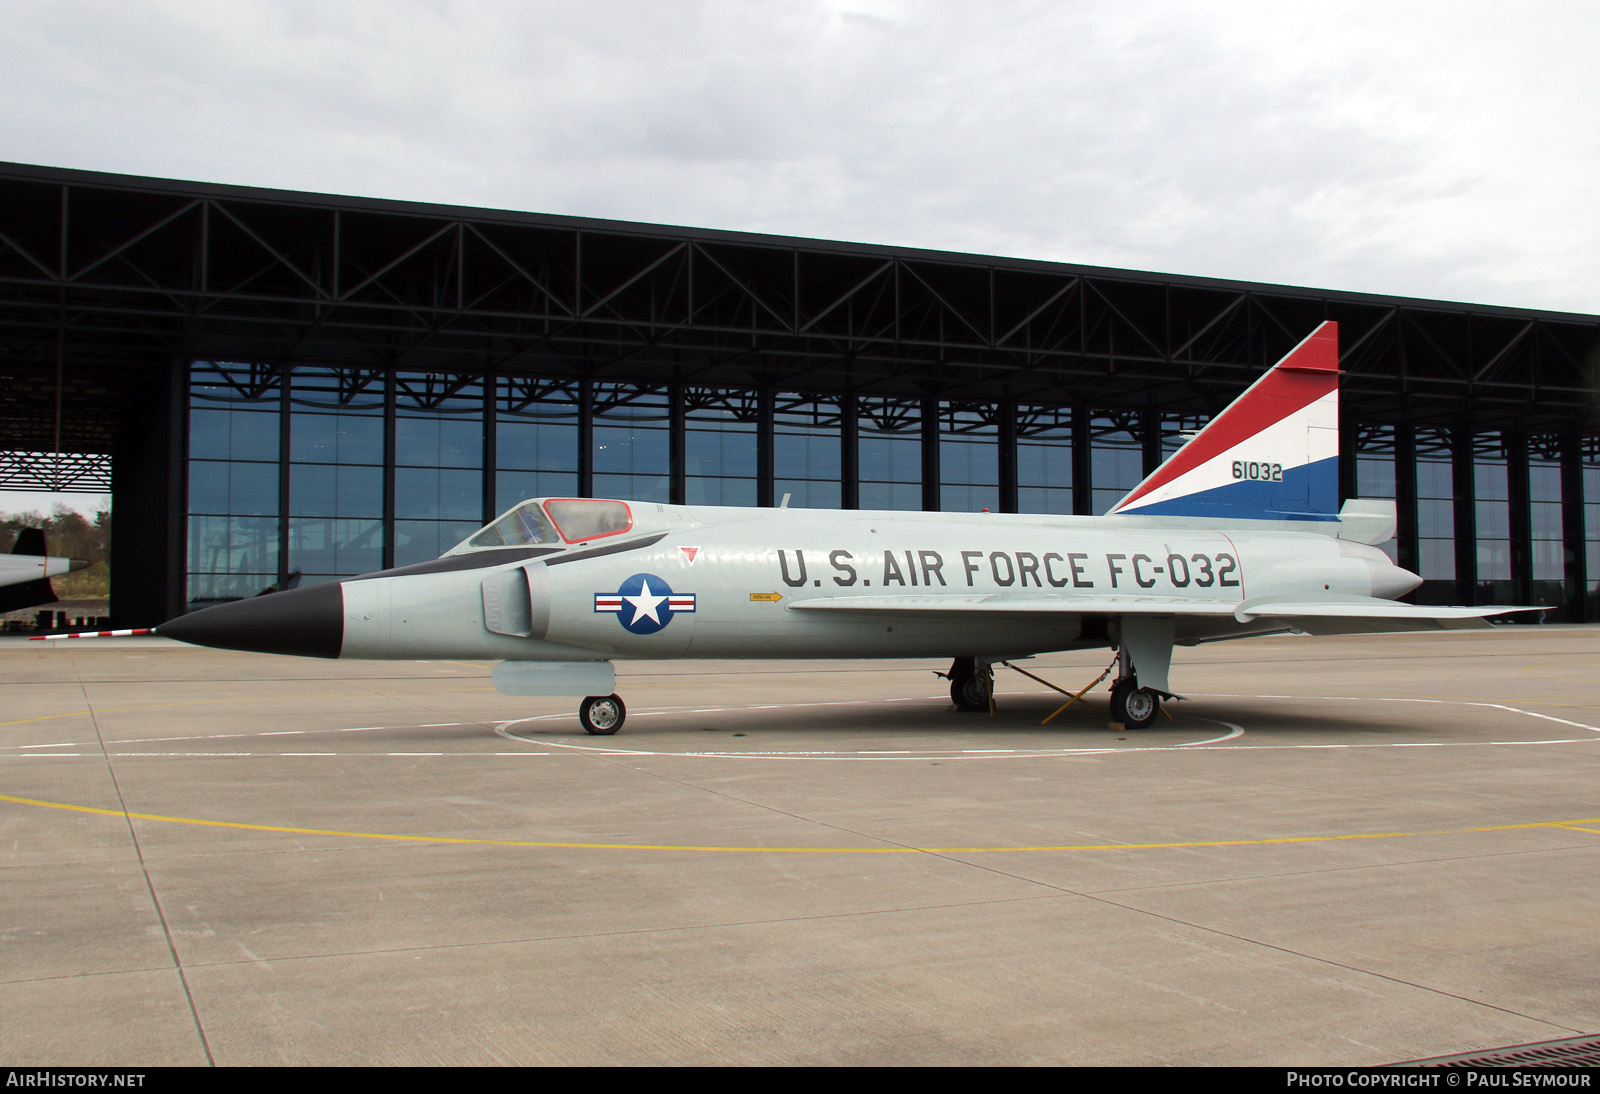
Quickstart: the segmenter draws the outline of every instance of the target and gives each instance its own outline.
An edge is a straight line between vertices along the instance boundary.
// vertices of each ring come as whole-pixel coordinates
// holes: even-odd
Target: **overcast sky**
[[[1600,312],[1600,5],[1575,2],[1283,2],[946,0],[587,0],[581,3],[393,0],[0,0],[0,159],[132,174],[830,238],[1586,313]]]

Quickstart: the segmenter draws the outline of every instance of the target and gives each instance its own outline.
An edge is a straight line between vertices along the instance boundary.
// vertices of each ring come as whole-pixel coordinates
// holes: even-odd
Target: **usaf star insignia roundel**
[[[594,612],[599,613],[615,613],[624,628],[633,634],[648,635],[665,628],[675,614],[695,612],[695,594],[674,594],[665,580],[655,575],[640,573],[625,579],[615,594],[594,593]]]

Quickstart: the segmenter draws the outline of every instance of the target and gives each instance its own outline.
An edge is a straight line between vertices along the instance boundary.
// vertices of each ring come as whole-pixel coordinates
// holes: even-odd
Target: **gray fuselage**
[[[471,658],[572,661],[615,659],[977,656],[992,659],[1106,644],[1119,607],[1134,600],[1175,607],[1175,641],[1189,643],[1283,629],[1280,623],[1236,620],[1232,610],[1253,597],[1327,593],[1392,598],[1417,584],[1376,549],[1318,531],[1173,528],[1148,519],[698,507],[634,503],[631,529],[505,561],[507,550],[459,546],[439,562],[467,568],[369,575],[341,582],[344,617],[340,656],[358,658]]]

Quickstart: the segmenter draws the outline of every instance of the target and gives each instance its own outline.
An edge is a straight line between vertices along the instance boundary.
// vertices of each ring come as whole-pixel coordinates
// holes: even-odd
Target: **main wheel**
[[[626,712],[624,703],[619,696],[613,694],[605,697],[586,697],[580,706],[579,719],[585,730],[589,735],[613,735],[623,726]]]
[[[1152,690],[1138,686],[1135,679],[1119,680],[1113,687],[1111,694],[1111,716],[1113,721],[1119,722],[1131,729],[1147,728],[1154,720],[1160,708],[1160,697]]]
[[[989,699],[987,673],[971,672],[970,673],[953,675],[951,679],[950,690],[951,701],[962,711],[987,711]]]

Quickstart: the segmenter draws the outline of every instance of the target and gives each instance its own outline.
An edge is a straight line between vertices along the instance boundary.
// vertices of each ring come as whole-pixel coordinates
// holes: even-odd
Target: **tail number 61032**
[[[1281,463],[1273,463],[1249,461],[1232,461],[1232,476],[1236,480],[1283,482],[1283,472]]]

